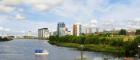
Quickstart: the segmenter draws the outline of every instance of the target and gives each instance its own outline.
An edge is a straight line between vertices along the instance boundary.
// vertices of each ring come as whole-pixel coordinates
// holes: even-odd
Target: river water
[[[44,40],[30,39],[15,39],[15,40],[4,42],[0,42],[0,60],[78,60],[76,59],[80,58],[80,54],[81,52],[77,50],[76,50],[73,48],[60,47],[53,45],[49,44],[48,42]],[[103,60],[105,56],[106,59],[106,57],[110,59],[107,60],[119,60],[117,59],[123,60],[123,59],[112,56],[114,55],[100,53],[98,52],[92,52],[84,51],[84,55],[87,59],[88,60]],[[36,50],[37,49],[46,49],[49,53],[49,55],[40,56],[34,55],[34,50]]]

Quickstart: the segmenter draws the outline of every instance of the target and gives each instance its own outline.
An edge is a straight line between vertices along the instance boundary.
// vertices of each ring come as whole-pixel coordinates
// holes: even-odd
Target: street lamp
[[[83,51],[84,45],[81,44],[80,46],[81,48],[81,60],[83,60]]]
[[[140,45],[138,43],[138,55],[137,55],[139,60],[140,57],[140,50],[139,52],[140,48]]]
[[[81,37],[81,46],[80,44],[81,52],[81,60],[84,60],[83,55],[83,51],[84,47],[85,37]]]

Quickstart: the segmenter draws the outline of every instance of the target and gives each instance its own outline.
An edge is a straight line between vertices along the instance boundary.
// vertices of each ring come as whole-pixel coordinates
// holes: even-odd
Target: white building
[[[72,35],[72,32],[70,31],[66,31],[66,35]]]
[[[45,38],[49,38],[50,34],[48,28],[40,28],[42,29],[38,29],[38,38],[44,39]]]
[[[93,28],[91,27],[86,27],[85,35],[86,34],[92,34],[93,32]]]

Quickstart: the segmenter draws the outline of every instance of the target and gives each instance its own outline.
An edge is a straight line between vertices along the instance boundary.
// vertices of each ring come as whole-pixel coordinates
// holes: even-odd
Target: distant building
[[[55,31],[54,33],[53,31],[53,36],[56,36],[57,35],[57,31]]]
[[[78,36],[82,33],[82,29],[80,24],[74,24],[73,27],[73,35]]]
[[[22,38],[23,40],[24,36],[15,36],[16,39],[21,39]]]
[[[35,39],[37,37],[33,36],[23,36],[24,39]]]
[[[86,32],[84,33],[88,34],[92,34],[93,32],[93,31],[92,27],[86,27]]]
[[[28,31],[26,35],[23,36],[24,39],[32,39],[36,37],[34,36],[33,36],[31,31]]]
[[[59,22],[57,25],[57,35],[60,36],[65,36],[66,34],[65,35],[66,29],[64,22]]]
[[[70,31],[66,31],[66,35],[72,35],[72,32]]]
[[[51,33],[50,31],[50,36],[54,36],[52,31]]]
[[[127,34],[129,36],[134,36],[135,35],[135,31],[128,31]]]
[[[57,36],[57,31],[52,31],[54,32],[50,32],[50,36]]]
[[[96,28],[95,34],[99,34],[99,28]]]
[[[8,36],[6,37],[15,38],[15,36],[14,36]]]
[[[29,30],[26,36],[32,36],[32,32],[30,31]]]
[[[42,39],[49,38],[50,34],[48,28],[40,28],[42,29],[38,29],[38,38]]]

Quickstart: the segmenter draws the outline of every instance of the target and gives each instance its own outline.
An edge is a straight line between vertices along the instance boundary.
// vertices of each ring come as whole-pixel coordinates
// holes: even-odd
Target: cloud
[[[55,23],[43,22],[38,22],[27,20],[22,21],[12,20],[5,20],[2,22],[0,22],[0,26],[3,26],[1,27],[0,27],[0,31],[10,32],[8,33],[11,35],[19,35],[17,34],[21,35],[19,34],[26,35],[27,32],[30,31],[34,34],[32,35],[37,35],[37,32],[39,28],[49,28],[50,32],[55,31],[56,31],[56,26],[55,28],[56,24]],[[4,28],[5,27],[7,28]]]
[[[33,9],[40,11],[46,11],[52,8],[57,6],[63,2],[65,0],[37,0],[39,1],[34,0],[24,1],[26,0],[22,1],[26,4],[27,4],[31,5]]]
[[[139,11],[140,13],[140,6],[139,8],[140,3],[139,3],[140,1],[136,0],[127,0],[123,1],[119,0],[120,1],[115,1],[116,3],[109,2],[113,0],[85,0],[87,1],[83,0],[79,1],[72,0],[68,0],[66,1],[62,4],[60,5],[62,6],[57,7],[51,11],[53,12],[53,13],[60,16],[70,19],[76,22],[79,22],[85,24],[90,23],[86,21],[90,21],[94,18],[96,18],[98,22],[100,23],[96,25],[100,26],[104,28],[108,28],[107,27],[110,29],[117,27],[125,28],[128,23],[128,22],[132,24],[136,24],[135,19],[140,17]],[[132,21],[127,21],[130,20]]]
[[[17,13],[15,17],[16,20],[26,20],[26,17],[21,14],[22,13]]]
[[[89,22],[92,24],[97,24],[99,22],[95,19],[93,19]]]
[[[44,3],[38,3],[33,5],[33,9],[35,9],[39,11],[44,11],[48,10],[51,6],[48,5]]]
[[[8,28],[0,27],[0,31],[10,31],[10,28]]]
[[[5,28],[1,27],[0,26],[0,30],[3,30]]]
[[[62,3],[64,0],[27,0],[29,1],[25,0],[4,0],[0,1],[0,12],[6,12],[11,13],[15,8],[19,9],[16,7],[21,5],[21,4],[30,6],[34,9],[40,11],[45,11],[50,9]],[[15,9],[15,11],[16,11],[16,10]]]
[[[105,3],[105,1],[103,0],[79,0],[81,1],[77,0],[79,1],[72,0],[69,0],[65,1],[65,2],[60,5],[62,6],[57,7],[52,10],[53,13],[60,16],[73,20],[74,22],[78,22],[86,24],[87,20],[89,21],[93,19],[94,18],[96,18],[96,16],[94,16],[94,11],[95,11],[100,8],[101,5]]]
[[[0,1],[0,13],[7,13],[5,14],[1,14],[0,17],[1,18],[0,22],[0,26],[6,27],[10,27],[12,31],[24,31],[33,30],[37,30],[37,28],[47,27],[51,30],[55,31],[56,29],[56,21],[60,21],[76,23],[77,22],[83,24],[81,25],[85,25],[87,24],[91,26],[98,27],[104,29],[110,29],[117,28],[115,29],[122,28],[140,28],[139,25],[140,27],[139,21],[140,23],[140,13],[139,15],[140,9],[140,1],[138,0],[118,0],[112,3],[112,2],[109,1],[115,1],[113,0],[4,0]],[[53,20],[53,23],[52,21],[50,22],[47,20]],[[17,21],[19,20],[26,20],[24,21]],[[35,16],[38,19],[34,19]],[[50,18],[45,18],[45,17],[49,17]],[[4,29],[2,28],[0,28],[0,29]],[[45,14],[40,14],[43,13]],[[35,20],[30,20],[33,19]],[[43,15],[43,19],[42,17]],[[71,23],[70,25],[72,25]],[[58,17],[60,18],[57,18]]]
[[[22,0],[1,0],[0,3],[1,4],[5,5],[9,5],[14,6],[19,4],[22,3]]]
[[[11,6],[5,5],[0,5],[0,13],[10,13],[14,11],[15,9],[16,8]]]
[[[10,31],[12,29],[7,28],[3,29],[6,31]]]

